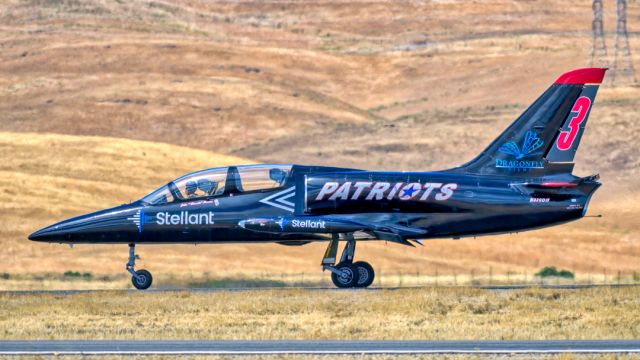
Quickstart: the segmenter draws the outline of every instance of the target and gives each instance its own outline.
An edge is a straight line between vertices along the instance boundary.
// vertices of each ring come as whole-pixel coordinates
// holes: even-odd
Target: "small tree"
[[[559,277],[573,279],[575,275],[571,272],[567,270],[559,270],[554,266],[546,266],[534,275],[542,278],[549,277]]]

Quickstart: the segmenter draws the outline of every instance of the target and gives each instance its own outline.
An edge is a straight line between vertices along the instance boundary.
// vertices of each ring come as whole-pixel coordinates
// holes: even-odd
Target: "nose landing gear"
[[[373,283],[375,275],[373,268],[369,263],[363,261],[353,262],[356,242],[352,234],[348,233],[343,235],[347,241],[338,264],[334,265],[336,258],[339,239],[339,234],[333,234],[332,239],[329,244],[322,261],[323,270],[327,270],[331,271],[331,278],[334,285],[340,288],[365,288],[369,286]]]
[[[139,258],[135,253],[135,244],[129,244],[129,259],[126,265],[126,269],[132,276],[132,283],[136,289],[143,290],[147,289],[151,286],[153,279],[151,274],[149,271],[142,269],[135,272],[135,260]]]

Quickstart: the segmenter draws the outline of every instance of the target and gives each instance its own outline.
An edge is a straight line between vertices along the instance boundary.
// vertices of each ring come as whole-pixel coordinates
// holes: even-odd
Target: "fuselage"
[[[601,184],[592,178],[580,178],[567,174],[540,178],[501,176],[482,176],[449,170],[440,172],[384,172],[296,165],[274,165],[287,169],[286,177],[271,187],[247,186],[251,179],[242,177],[244,167],[232,167],[239,176],[236,181],[240,189],[230,190],[229,177],[235,176],[226,168],[226,190],[192,198],[180,195],[179,180],[169,183],[167,193],[173,200],[164,199],[156,204],[146,199],[66,220],[39,230],[30,236],[31,240],[61,243],[191,243],[276,242],[293,245],[305,242],[327,240],[330,233],[343,233],[350,229],[371,234],[369,225],[419,229],[420,233],[399,233],[401,237],[413,239],[453,238],[522,231],[556,224],[581,218],[585,213],[590,197]],[[252,219],[271,219],[279,225],[264,230],[248,228],[245,221]]]

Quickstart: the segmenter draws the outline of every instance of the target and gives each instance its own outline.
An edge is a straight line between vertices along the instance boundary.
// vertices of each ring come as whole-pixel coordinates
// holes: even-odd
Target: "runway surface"
[[[333,287],[260,287],[238,288],[154,288],[142,291],[130,288],[126,289],[93,289],[71,290],[0,290],[0,294],[19,295],[44,294],[57,295],[69,295],[98,292],[105,292],[122,291],[134,293],[138,292],[151,293],[165,293],[186,291],[196,293],[229,292],[276,290],[298,289],[314,291],[369,291],[415,289],[444,288],[464,288],[470,286],[454,286],[440,285],[438,286],[417,286],[397,287],[357,289],[340,289]],[[495,291],[507,291],[531,288],[554,289],[579,289],[603,287],[616,288],[640,286],[640,284],[574,284],[552,285],[535,285],[528,284],[524,285],[487,285],[473,286],[473,288]]]
[[[54,341],[47,340],[43,341],[0,341],[0,355],[60,355],[147,354],[173,354],[177,355],[200,354],[231,354],[240,355],[265,354],[443,354],[489,353],[493,354],[538,353],[623,353],[640,352],[640,340],[593,340],[519,341],[303,341],[186,341],[174,340],[164,341],[160,340],[144,341],[111,341],[107,340],[91,341]]]

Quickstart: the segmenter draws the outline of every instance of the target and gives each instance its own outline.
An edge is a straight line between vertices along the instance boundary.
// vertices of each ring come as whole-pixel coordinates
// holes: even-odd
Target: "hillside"
[[[0,273],[30,273],[63,272],[68,270],[89,271],[98,274],[123,274],[127,253],[126,245],[79,245],[72,249],[62,245],[29,242],[26,238],[31,231],[56,221],[139,198],[169,180],[191,170],[234,163],[247,163],[244,159],[171,145],[113,138],[42,134],[29,134],[0,132],[0,247]],[[586,219],[559,227],[514,235],[485,237],[455,241],[445,240],[427,242],[424,248],[412,248],[379,242],[359,244],[358,258],[370,261],[379,271],[387,273],[455,274],[486,273],[491,269],[497,274],[526,271],[530,275],[541,267],[550,264],[575,270],[582,274],[623,271],[627,274],[637,269],[637,261],[640,251],[635,243],[638,233],[636,220],[638,196],[622,196],[607,202],[596,194],[590,213],[605,215],[602,219]],[[320,274],[319,262],[326,244],[313,244],[301,247],[286,247],[278,245],[216,245],[144,246],[137,250],[142,258],[140,264],[150,269],[161,279],[168,276],[201,276],[206,273],[218,277],[246,274],[253,276],[265,274]]]
[[[453,1],[416,2],[374,1],[271,2],[135,1],[9,0],[0,4],[0,130],[120,137],[169,143],[271,162],[299,162],[385,169],[436,169],[459,164],[475,155],[563,71],[587,65],[590,48],[591,2],[564,3],[547,0],[525,1],[502,0],[472,3]],[[636,120],[639,90],[635,87],[612,89],[604,85],[584,142],[590,147],[579,154],[578,173],[602,172],[606,178],[636,183],[639,165],[635,140],[640,134],[640,125]],[[640,45],[635,35],[640,8],[630,3],[629,18],[632,51]],[[606,8],[605,29],[611,32],[615,23],[613,9]]]

